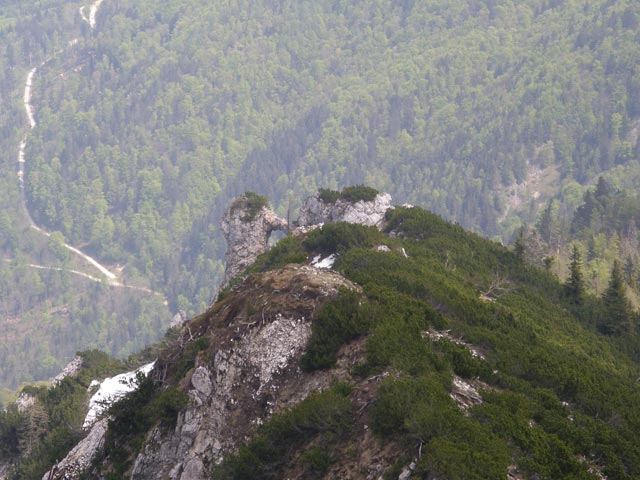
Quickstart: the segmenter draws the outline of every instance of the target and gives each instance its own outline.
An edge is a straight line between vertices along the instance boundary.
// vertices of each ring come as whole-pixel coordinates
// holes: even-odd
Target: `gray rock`
[[[370,226],[382,227],[384,222],[385,213],[391,206],[391,196],[387,193],[379,193],[373,201],[360,201],[353,203],[340,199],[333,203],[326,203],[320,199],[319,193],[308,198],[301,208],[297,222],[299,226],[306,226],[332,222],[342,221]]]
[[[182,473],[179,480],[198,480],[202,478],[203,474],[204,466],[201,460],[197,458],[191,458],[186,464]]]
[[[289,227],[286,220],[276,215],[273,210],[265,206],[259,209],[256,213],[252,214],[249,199],[244,195],[235,200],[223,216],[221,228],[227,244],[225,273],[222,283],[223,285],[254,262],[259,255],[268,249],[268,239],[273,231],[284,231]]]
[[[42,480],[55,479],[60,479],[71,480],[79,478],[90,466],[93,460],[104,446],[104,441],[108,419],[104,418],[96,422],[91,429],[88,435],[73,448],[62,461],[56,465],[42,477]]]
[[[199,359],[190,379],[190,403],[178,416],[175,429],[168,431],[158,427],[148,435],[144,447],[135,462],[130,478],[138,480],[164,478],[172,480],[206,480],[214,464],[218,464],[244,440],[251,431],[274,411],[275,405],[281,405],[283,394],[287,403],[300,401],[312,390],[319,388],[318,384],[311,385],[300,376],[299,361],[311,333],[312,303],[298,317],[286,310],[272,311],[260,322],[234,328],[234,339],[220,340],[213,358]],[[280,294],[284,290],[306,287],[314,289],[314,295],[321,297],[335,294],[340,285],[352,285],[337,273],[298,265],[286,267],[271,275],[265,283],[274,290],[267,290],[269,296]]]
[[[83,362],[82,357],[76,355],[64,368],[52,381],[52,386],[55,387],[59,383],[66,377],[72,377],[78,374],[82,366]]]
[[[194,387],[202,396],[206,397],[210,395],[212,390],[212,385],[209,371],[205,367],[199,366],[196,370],[192,375],[191,382]]]

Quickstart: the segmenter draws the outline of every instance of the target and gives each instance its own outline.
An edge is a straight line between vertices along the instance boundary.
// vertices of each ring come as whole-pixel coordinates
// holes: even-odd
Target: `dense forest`
[[[546,268],[561,278],[567,277],[570,273],[571,258],[577,253],[584,270],[585,288],[590,292],[597,295],[603,293],[611,279],[611,272],[615,262],[619,262],[627,295],[636,309],[640,304],[640,259],[638,229],[640,222],[640,199],[636,190],[617,190],[603,177],[599,177],[597,184],[586,190],[580,203],[574,208],[569,208],[570,204],[557,198],[550,200],[540,213],[535,225],[523,227],[517,236],[516,241],[522,243],[524,257],[531,263]]]
[[[0,95],[5,106],[0,113],[3,179],[0,199],[7,207],[0,220],[0,238],[5,259],[25,258],[24,263],[40,263],[25,238],[33,235],[21,210],[15,173],[17,148],[27,127],[22,99],[26,74],[36,65],[32,102],[37,123],[26,144],[25,194],[34,221],[109,265],[122,266],[125,280],[164,293],[170,311],[201,312],[210,302],[223,271],[221,259],[225,247],[218,226],[220,216],[232,196],[248,189],[268,195],[283,216],[319,187],[334,188],[362,182],[390,192],[397,203],[418,203],[468,228],[495,238],[509,239],[525,224],[534,225],[549,200],[569,213],[579,206],[588,187],[603,174],[617,191],[634,188],[640,172],[638,137],[640,110],[640,5],[633,1],[474,0],[258,1],[235,1],[222,4],[193,0],[173,0],[157,4],[136,0],[104,1],[94,29],[81,19],[78,1],[51,0],[38,2],[10,2],[0,10]],[[111,352],[122,352],[121,345],[109,344]],[[32,307],[43,299],[33,294]],[[12,286],[8,297],[19,295]]]

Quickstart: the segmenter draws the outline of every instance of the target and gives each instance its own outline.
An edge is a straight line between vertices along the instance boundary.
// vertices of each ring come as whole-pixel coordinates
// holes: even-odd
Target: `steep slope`
[[[162,348],[152,376],[142,382],[139,390],[112,408],[104,449],[91,471],[90,478],[165,478],[179,479],[230,478],[377,478],[520,479],[631,479],[640,476],[640,449],[636,440],[640,417],[637,356],[640,349],[637,334],[620,337],[599,335],[583,310],[575,307],[553,275],[527,265],[513,253],[419,208],[396,207],[386,213],[385,235],[374,228],[342,223],[327,224],[301,236],[288,236],[257,260],[252,272],[224,292],[206,312],[188,321]],[[307,265],[311,257],[338,254],[332,271]]]

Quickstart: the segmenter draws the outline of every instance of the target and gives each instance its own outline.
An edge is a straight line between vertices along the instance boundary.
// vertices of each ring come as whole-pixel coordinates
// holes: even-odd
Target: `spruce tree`
[[[570,271],[569,277],[565,285],[565,291],[570,300],[577,305],[581,305],[584,301],[585,289],[584,278],[582,270],[582,264],[581,255],[577,246],[574,243],[571,256]]]
[[[607,289],[603,295],[603,299],[605,306],[605,317],[602,323],[602,329],[604,333],[621,335],[633,333],[633,317],[631,305],[626,297],[621,265],[617,258],[614,262],[611,274],[611,278]]]
[[[521,227],[519,231],[518,235],[514,244],[514,252],[516,256],[520,262],[524,262],[525,258],[525,249],[524,236],[525,228]]]

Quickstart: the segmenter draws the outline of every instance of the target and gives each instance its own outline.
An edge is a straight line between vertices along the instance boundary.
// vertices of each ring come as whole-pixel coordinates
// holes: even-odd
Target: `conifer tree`
[[[521,227],[519,231],[518,235],[514,244],[514,252],[516,256],[520,262],[524,262],[525,258],[525,249],[524,236],[525,228]]]
[[[553,224],[553,201],[549,201],[546,207],[543,212],[538,224],[537,229],[540,234],[542,238],[547,244],[551,243],[552,232]]]
[[[584,278],[582,270],[582,264],[581,255],[577,246],[574,243],[571,256],[570,271],[569,277],[565,286],[565,292],[572,302],[579,305],[584,302],[585,288]]]
[[[603,299],[605,306],[605,317],[602,324],[603,333],[620,335],[633,333],[633,317],[631,305],[626,297],[621,265],[617,258],[614,262],[611,274],[611,278],[607,289],[603,295]]]

